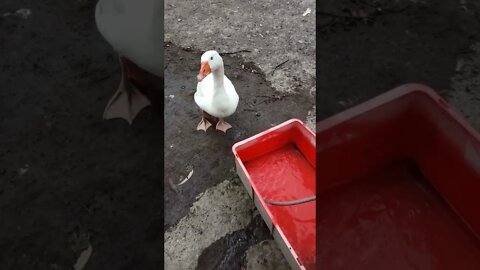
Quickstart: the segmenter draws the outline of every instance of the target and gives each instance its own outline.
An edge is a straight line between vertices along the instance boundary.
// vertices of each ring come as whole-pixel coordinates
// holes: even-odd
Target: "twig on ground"
[[[273,75],[276,70],[285,64],[290,60],[288,59],[283,62],[274,67],[274,68],[271,73]]]
[[[245,52],[252,52],[249,50],[238,50],[240,51],[228,52],[220,53],[220,55],[228,55],[240,53]]]

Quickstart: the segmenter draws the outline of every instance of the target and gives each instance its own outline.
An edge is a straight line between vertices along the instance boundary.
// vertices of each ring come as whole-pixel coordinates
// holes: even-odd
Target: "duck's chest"
[[[236,108],[236,104],[234,104],[233,100],[227,96],[222,96],[221,95],[213,97],[212,102],[210,107],[211,111],[212,114],[218,117],[225,117],[230,115],[234,112]]]

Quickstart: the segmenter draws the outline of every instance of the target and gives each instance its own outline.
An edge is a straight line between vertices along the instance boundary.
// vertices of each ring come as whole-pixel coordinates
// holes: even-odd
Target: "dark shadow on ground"
[[[256,210],[256,214],[252,219],[250,224],[246,228],[231,233],[223,237],[216,241],[206,249],[202,253],[199,257],[196,270],[212,270],[237,269],[246,268],[246,252],[249,247],[264,240],[273,239],[260,214]]]

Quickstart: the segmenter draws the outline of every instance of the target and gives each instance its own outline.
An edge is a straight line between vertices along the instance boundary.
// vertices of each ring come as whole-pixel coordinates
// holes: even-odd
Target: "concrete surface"
[[[249,224],[254,206],[242,184],[238,181],[225,180],[216,186],[208,189],[197,197],[197,200],[190,209],[188,214],[178,222],[172,230],[165,233],[165,269],[195,269],[197,266],[197,261],[201,252],[217,240],[226,235],[227,233],[239,230],[245,227]]]
[[[448,102],[461,113],[464,115],[468,122],[470,122],[476,130],[480,131],[480,43],[474,43],[471,47],[471,51],[464,56],[458,58],[456,69],[457,74],[451,79],[451,91],[448,92],[446,96]]]
[[[285,263],[285,259],[281,252],[278,248],[276,242],[273,240],[265,240],[251,247],[247,252],[246,258],[247,260],[247,265],[246,269],[265,270],[270,269],[283,270],[287,270],[292,269]]]

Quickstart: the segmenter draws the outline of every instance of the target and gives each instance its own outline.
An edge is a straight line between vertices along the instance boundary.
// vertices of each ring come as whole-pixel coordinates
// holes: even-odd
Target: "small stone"
[[[22,176],[29,171],[29,166],[27,163],[26,165],[18,170],[19,177],[20,176]]]

